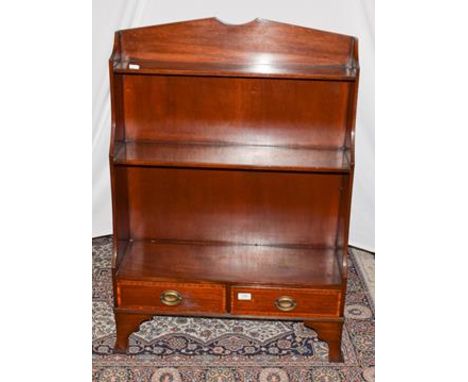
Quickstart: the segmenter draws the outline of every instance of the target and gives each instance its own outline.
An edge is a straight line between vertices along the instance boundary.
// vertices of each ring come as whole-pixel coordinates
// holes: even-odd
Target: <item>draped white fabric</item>
[[[242,0],[232,1],[210,0],[187,1],[175,0],[167,1],[145,0],[93,0],[93,7],[93,184],[93,237],[112,233],[110,182],[108,160],[108,150],[110,134],[110,111],[108,71],[107,63],[112,49],[114,30],[215,16],[228,23],[243,23],[258,17],[351,35],[358,36],[361,71],[356,130],[356,165],[351,220],[350,244],[369,250],[374,251],[374,2],[370,0],[322,0],[278,1],[266,0],[246,1]]]

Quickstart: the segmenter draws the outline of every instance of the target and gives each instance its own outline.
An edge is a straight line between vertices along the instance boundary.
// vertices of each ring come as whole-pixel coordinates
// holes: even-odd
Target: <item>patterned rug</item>
[[[297,322],[173,317],[157,316],[141,325],[139,332],[131,335],[128,355],[114,354],[112,346],[115,340],[115,324],[112,309],[111,264],[111,236],[93,239],[93,381],[106,382],[136,381],[163,382],[258,382],[315,382],[374,381],[374,311],[373,288],[374,257],[367,253],[353,249],[351,255],[347,301],[343,334],[343,347],[344,363],[327,363],[327,345],[318,339],[314,331]]]

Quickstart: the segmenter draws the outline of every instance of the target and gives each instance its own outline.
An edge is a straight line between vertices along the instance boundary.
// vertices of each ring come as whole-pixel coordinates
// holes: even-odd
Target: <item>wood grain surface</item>
[[[241,25],[229,25],[212,18],[117,31],[109,64],[112,118],[111,140],[109,153],[112,194],[114,247],[112,269],[117,331],[116,349],[123,352],[128,345],[128,337],[142,322],[157,314],[302,320],[329,343],[330,361],[341,361],[341,336],[347,279],[348,238],[355,156],[354,140],[359,71],[357,38],[349,36],[260,19]]]

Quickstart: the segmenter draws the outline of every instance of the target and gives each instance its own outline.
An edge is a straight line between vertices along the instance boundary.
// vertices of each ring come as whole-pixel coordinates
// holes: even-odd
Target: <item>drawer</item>
[[[231,289],[231,314],[243,315],[305,317],[339,316],[340,312],[341,291],[332,289],[316,289],[294,288],[247,286],[233,286]]]
[[[224,285],[212,284],[156,282],[141,281],[119,280],[117,284],[117,304],[119,307],[135,309],[153,309],[162,312],[176,312],[180,313],[185,312],[201,312],[224,313],[226,310],[226,291]]]

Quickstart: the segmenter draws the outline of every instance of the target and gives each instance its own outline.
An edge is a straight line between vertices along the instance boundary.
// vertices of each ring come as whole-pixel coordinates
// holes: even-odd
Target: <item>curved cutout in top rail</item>
[[[221,19],[222,18],[214,17],[214,21],[215,20],[221,24],[226,26],[233,27],[242,27],[242,26],[257,22],[258,22],[263,19],[256,17],[258,18],[251,19],[247,21],[238,23],[226,21]]]

